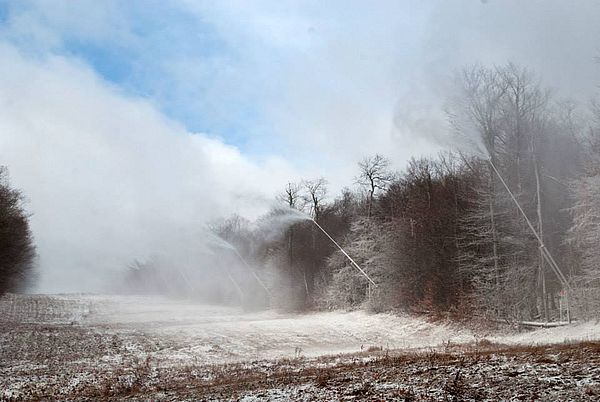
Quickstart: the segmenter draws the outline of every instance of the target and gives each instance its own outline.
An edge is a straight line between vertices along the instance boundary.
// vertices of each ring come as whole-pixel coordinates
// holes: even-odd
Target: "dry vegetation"
[[[4,298],[0,306],[0,400],[282,400],[591,400],[600,398],[600,342],[566,343],[541,347],[500,345],[484,340],[465,345],[448,343],[438,348],[414,350],[389,350],[379,345],[365,345],[363,353],[332,356],[210,364],[201,355],[194,359],[177,359],[177,347],[167,338],[153,338],[134,328],[83,324],[81,316],[94,313],[95,304],[57,298],[33,297],[21,300],[14,297],[10,300]]]
[[[525,400],[588,400],[600,398],[600,343],[592,342],[536,347],[508,347],[484,341],[466,346],[453,346],[416,352],[379,350],[375,347],[364,353],[307,359],[303,358],[216,365],[207,365],[201,362],[183,365],[166,365],[148,353],[164,346],[151,343],[134,333],[127,337],[98,333],[76,325],[21,324],[4,322],[0,341],[3,346],[0,352],[0,388],[5,389],[2,400],[20,400],[59,399],[80,400],[92,398],[98,400],[234,400],[255,398],[273,400],[495,400],[502,399]]]

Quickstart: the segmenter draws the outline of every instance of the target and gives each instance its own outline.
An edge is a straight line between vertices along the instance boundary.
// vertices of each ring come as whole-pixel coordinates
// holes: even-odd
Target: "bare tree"
[[[315,221],[319,221],[325,206],[324,201],[327,194],[327,182],[323,177],[312,180],[305,180],[303,183],[305,191],[304,197],[306,202],[310,207],[310,214]],[[314,225],[311,225],[311,240],[313,257],[312,255],[312,269],[307,273],[306,266],[303,273],[306,294],[307,298],[311,293],[314,282],[314,276],[318,269],[317,250],[316,233]]]
[[[322,177],[317,179],[311,180],[304,180],[303,185],[305,192],[304,199],[306,203],[310,206],[310,212],[313,218],[318,221],[323,210],[324,206],[324,200],[327,194],[327,181]]]
[[[368,191],[367,208],[367,217],[371,218],[374,199],[376,191],[385,191],[396,176],[390,171],[389,167],[390,163],[388,159],[378,154],[373,156],[364,158],[359,164],[360,172],[359,176],[356,178],[356,182],[361,185],[367,187]]]
[[[547,105],[549,97],[549,91],[542,89],[538,77],[527,69],[519,67],[509,62],[506,66],[496,68],[497,73],[504,91],[501,108],[501,125],[504,132],[505,145],[510,153],[515,159],[513,175],[518,195],[523,191],[522,177],[528,166],[522,163],[525,155],[531,151],[530,146],[536,125],[538,124]]]
[[[22,291],[29,285],[32,278],[34,263],[36,255],[31,232],[29,227],[28,216],[23,207],[23,196],[21,192],[10,187],[6,168],[0,166],[0,294],[9,291]]]
[[[277,200],[281,202],[287,206],[294,209],[302,209],[301,201],[303,201],[302,192],[302,184],[289,182],[286,186],[282,193],[277,196]]]
[[[454,99],[448,113],[450,122],[458,136],[465,142],[489,158],[492,163],[496,164],[498,146],[503,146],[500,130],[500,123],[501,101],[507,90],[506,86],[501,80],[498,73],[491,69],[480,66],[474,66],[463,69],[457,78],[458,88],[458,96]],[[495,286],[500,287],[500,265],[498,232],[496,218],[496,181],[494,172],[490,166],[488,174],[489,179],[487,195],[482,191],[482,196],[487,198],[488,216],[490,226],[487,232],[491,238],[493,267]],[[471,228],[473,223],[468,223]]]
[[[339,251],[333,253],[327,260],[327,266],[333,276],[325,294],[325,304],[331,308],[341,308],[357,307],[367,302],[368,307],[375,310],[388,308],[392,307],[397,300],[398,272],[395,268],[397,262],[395,244],[395,236],[398,231],[389,223],[383,223],[375,219],[369,219],[360,216],[352,224],[348,234],[344,241],[343,247],[378,284],[377,288],[372,288],[369,283],[365,284],[365,278],[357,274],[356,268],[349,264],[347,258]],[[376,292],[377,297],[371,298],[371,292]]]
[[[277,196],[277,199],[283,203],[291,209],[302,209],[304,205],[300,205],[305,200],[302,196],[302,184],[289,182],[286,186],[282,193]],[[287,240],[289,271],[290,286],[293,288],[294,284],[293,268],[294,264],[294,249],[293,245],[294,239],[294,227],[292,224],[287,231]]]

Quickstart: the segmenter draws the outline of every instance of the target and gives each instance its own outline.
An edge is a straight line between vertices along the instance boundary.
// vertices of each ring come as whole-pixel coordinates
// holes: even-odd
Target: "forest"
[[[455,74],[454,92],[447,101],[448,135],[455,146],[434,156],[412,159],[401,173],[391,170],[391,161],[382,155],[368,156],[357,164],[355,186],[334,197],[327,193],[327,179],[319,178],[288,184],[278,197],[278,205],[262,220],[269,221],[279,214],[287,214],[285,207],[305,212],[331,234],[376,284],[371,284],[310,220],[295,222],[273,234],[237,215],[214,223],[214,232],[235,246],[253,266],[264,270],[264,275],[275,272],[270,286],[275,304],[301,309],[368,308],[375,311],[400,310],[432,314],[449,314],[459,318],[478,317],[507,320],[561,320],[596,317],[600,311],[600,250],[597,246],[600,233],[600,107],[593,102],[589,107],[560,99],[534,72],[511,63],[501,66],[470,66]]]

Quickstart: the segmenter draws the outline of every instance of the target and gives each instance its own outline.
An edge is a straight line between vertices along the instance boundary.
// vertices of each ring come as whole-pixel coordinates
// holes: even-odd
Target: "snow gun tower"
[[[548,264],[556,275],[564,289],[567,303],[566,306],[567,320],[571,324],[571,320],[569,304],[569,295],[573,293],[573,289],[562,271],[549,251],[545,246],[543,240],[531,222],[502,176],[494,164],[491,158],[488,158],[488,162],[498,177],[500,181],[508,193],[520,212],[532,233],[538,241],[541,254],[544,259]]]

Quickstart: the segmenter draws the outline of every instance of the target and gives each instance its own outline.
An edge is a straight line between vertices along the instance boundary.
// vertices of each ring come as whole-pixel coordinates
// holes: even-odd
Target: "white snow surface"
[[[468,331],[455,327],[430,323],[425,320],[405,315],[383,314],[373,314],[363,311],[344,312],[340,311],[303,314],[284,313],[275,311],[245,312],[239,308],[205,305],[156,297],[136,297],[87,296],[83,298],[93,301],[92,313],[81,322],[86,325],[103,326],[141,331],[151,337],[172,340],[179,346],[177,353],[195,355],[208,354],[221,360],[255,359],[321,355],[360,351],[373,347],[396,349],[420,348],[439,345],[446,342],[459,343],[468,342],[474,339],[473,335]]]
[[[522,345],[539,345],[568,342],[589,341],[595,341],[600,340],[600,322],[596,320],[592,321],[575,322],[570,325],[548,328],[542,328],[530,331],[523,332],[498,336],[492,336],[487,339],[496,342],[511,345],[521,344]]]
[[[36,301],[33,308],[29,302],[23,310],[31,316],[31,309],[36,310],[33,316],[38,322],[69,323],[81,325],[103,333],[130,336],[132,349],[147,347],[137,341],[141,339],[157,345],[152,354],[156,357],[172,363],[190,361],[206,363],[304,356],[308,357],[359,351],[374,347],[394,349],[413,349],[432,348],[444,345],[472,342],[482,338],[504,344],[538,344],[600,339],[600,323],[589,322],[554,328],[544,328],[522,333],[490,334],[475,333],[461,326],[428,322],[426,319],[407,315],[385,314],[373,314],[363,311],[344,312],[340,311],[303,314],[284,313],[275,311],[245,312],[239,308],[206,305],[161,297],[151,297],[100,295],[55,295]],[[8,313],[18,314],[19,309],[17,299]],[[44,310],[53,311],[49,316]]]

